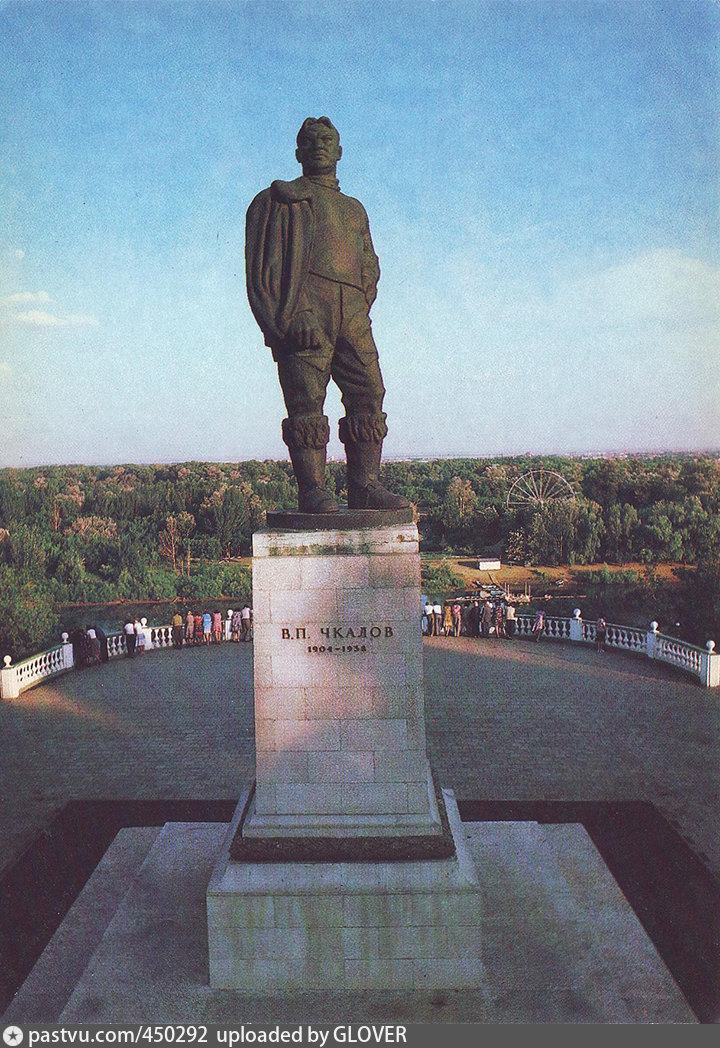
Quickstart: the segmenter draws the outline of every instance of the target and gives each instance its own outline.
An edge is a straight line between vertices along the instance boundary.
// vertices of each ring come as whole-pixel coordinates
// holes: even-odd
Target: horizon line
[[[384,457],[381,463],[402,462],[418,462],[470,460],[510,460],[536,458],[599,459],[630,458],[656,458],[693,455],[720,458],[720,446],[701,448],[667,448],[623,450],[565,451],[527,451],[515,453],[481,454],[457,453],[435,454],[417,453]],[[94,468],[179,466],[194,463],[213,465],[231,465],[255,462],[290,462],[289,456],[277,457],[271,456],[270,457],[227,458],[148,460],[92,462],[73,461],[63,462],[39,462],[24,464],[0,464],[0,471],[81,467]],[[328,456],[328,463],[345,463],[344,456]]]

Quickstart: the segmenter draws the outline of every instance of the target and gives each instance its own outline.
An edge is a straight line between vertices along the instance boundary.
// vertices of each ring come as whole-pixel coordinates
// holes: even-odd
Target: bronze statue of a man
[[[392,509],[409,507],[408,501],[386,490],[378,480],[383,439],[388,431],[382,405],[385,392],[368,313],[375,299],[380,270],[371,239],[367,215],[360,202],[340,192],[335,170],[342,153],[338,132],[327,117],[307,118],[298,132],[296,156],[304,174],[290,182],[276,181],[253,200],[247,212],[246,235],[247,288],[250,306],[276,361],[288,416],[282,427],[299,487],[299,510],[311,513],[336,512],[339,506],[325,488],[326,448],[329,438],[329,422],[323,411],[328,382],[331,376],[340,389],[346,414],[339,422],[339,436],[346,448],[348,504],[351,509]]]

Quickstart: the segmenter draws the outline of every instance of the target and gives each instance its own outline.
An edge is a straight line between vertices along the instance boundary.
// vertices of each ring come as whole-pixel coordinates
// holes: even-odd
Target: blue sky
[[[372,320],[388,393],[386,457],[711,448],[720,446],[720,256],[718,198],[720,6],[710,0],[519,0],[387,0],[249,0],[69,0],[0,0],[0,111],[2,312],[0,445],[3,465],[182,461],[285,457],[279,423],[285,413],[274,366],[248,308],[244,286],[244,215],[251,198],[274,179],[296,177],[295,134],[305,116],[328,114],[339,129],[345,154],[338,168],[342,189],[365,203],[383,272]],[[335,434],[340,398],[332,391],[326,404]]]

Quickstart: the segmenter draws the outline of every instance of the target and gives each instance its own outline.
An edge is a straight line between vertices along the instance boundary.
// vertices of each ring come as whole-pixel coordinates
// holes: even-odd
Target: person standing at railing
[[[469,636],[477,638],[480,632],[480,606],[478,600],[473,600],[465,615],[466,631]]]
[[[83,668],[86,664],[86,639],[84,630],[80,627],[77,627],[70,632],[69,637],[73,650],[73,663],[76,668]]]
[[[188,610],[186,615],[185,624],[185,638],[186,644],[191,645],[194,641],[195,618],[192,611]]]
[[[504,602],[501,601],[496,603],[494,611],[494,621],[497,638],[500,638],[505,636]]]
[[[213,642],[219,644],[222,638],[223,624],[221,611],[217,610],[212,613],[212,630]]]
[[[505,607],[505,629],[507,638],[511,638],[515,635],[516,627],[516,610],[513,604],[507,603]]]
[[[202,624],[203,640],[204,644],[209,644],[211,639],[212,625],[212,620],[209,611],[202,614]]]
[[[129,620],[124,626],[123,629],[125,636],[127,653],[130,658],[134,657],[136,649],[136,639],[135,626],[134,622]]]
[[[489,599],[486,599],[482,607],[480,620],[481,624],[481,635],[484,637],[489,637],[492,624],[493,606]]]
[[[173,646],[177,649],[181,648],[183,644],[183,618],[179,611],[176,612],[172,620],[172,636]]]
[[[252,613],[251,608],[246,604],[241,611],[242,639],[244,642],[249,641],[252,621]]]
[[[140,654],[144,653],[146,640],[143,626],[139,618],[136,618],[134,622],[134,628],[136,639],[136,653]]]
[[[596,622],[596,629],[595,633],[596,645],[596,651],[602,654],[605,650],[606,639],[607,633],[607,625],[604,617],[599,616]]]
[[[442,631],[442,608],[441,604],[436,602],[433,606],[433,636],[440,636]]]
[[[541,608],[536,613],[531,632],[536,643],[540,641],[545,628],[545,613]]]
[[[100,663],[100,646],[95,629],[90,625],[86,625],[86,664],[92,665]]]

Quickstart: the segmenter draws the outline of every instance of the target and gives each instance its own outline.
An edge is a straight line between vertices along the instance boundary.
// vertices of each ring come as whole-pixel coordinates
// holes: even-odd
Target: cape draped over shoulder
[[[246,278],[248,299],[253,313],[268,346],[273,347],[283,342],[293,317],[303,309],[302,290],[309,271],[315,228],[313,212],[313,183],[303,175],[290,182],[276,181],[256,196],[248,209],[246,219]],[[365,295],[369,307],[375,299],[380,270],[367,227],[364,239],[362,274]]]
[[[248,297],[253,314],[265,337],[266,344],[273,345],[283,341],[297,305],[308,270],[314,227],[310,192],[300,177],[293,182],[276,182],[256,196],[248,209],[246,223],[246,276]]]

